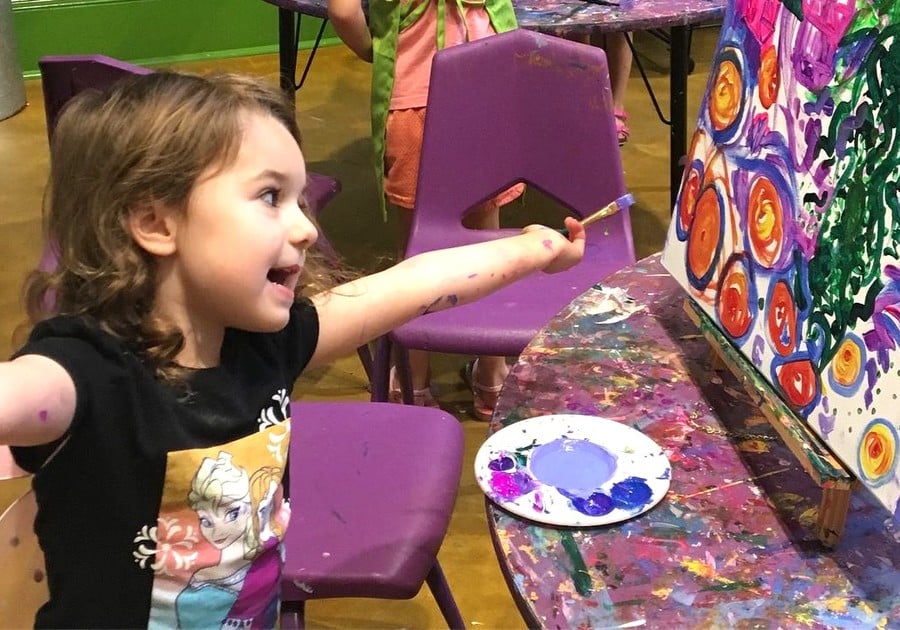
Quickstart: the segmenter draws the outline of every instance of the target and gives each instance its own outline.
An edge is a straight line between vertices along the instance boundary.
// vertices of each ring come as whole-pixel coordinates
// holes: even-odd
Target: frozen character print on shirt
[[[259,432],[214,448],[172,452],[168,454],[165,486],[157,527],[144,529],[135,540],[139,544],[134,556],[155,571],[149,627],[182,628],[209,627],[208,619],[219,619],[219,628],[272,628],[276,626],[279,606],[280,576],[284,556],[282,542],[290,516],[289,507],[284,497],[282,481],[289,439],[290,424],[286,417],[288,406],[274,407],[285,416],[273,423],[273,414],[265,412],[259,416]]]

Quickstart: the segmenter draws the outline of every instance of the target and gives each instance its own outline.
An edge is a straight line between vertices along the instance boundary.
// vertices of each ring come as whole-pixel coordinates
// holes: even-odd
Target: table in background
[[[500,564],[520,611],[530,627],[772,627],[786,624],[807,627],[900,627],[900,533],[890,522],[892,517],[861,489],[854,493],[844,536],[833,551],[820,546],[808,526],[814,522],[819,491],[728,371],[716,372],[710,366],[712,351],[682,310],[684,292],[659,264],[657,254],[609,277],[601,286],[623,288],[643,309],[621,322],[604,324],[598,310],[599,288],[588,291],[552,320],[524,351],[508,377],[493,417],[492,431],[529,417],[555,413],[598,415],[626,423],[657,441],[672,463],[671,488],[660,504],[645,514],[613,526],[580,529],[544,526],[519,518],[486,501],[489,524]]]
[[[719,21],[724,14],[725,0],[622,0],[619,6],[602,5],[576,0],[512,0],[520,27],[571,39],[606,33],[669,29],[670,71],[669,120],[660,113],[660,118],[670,125],[670,209],[673,208],[680,185],[687,146],[687,80],[689,61],[689,26]],[[298,34],[302,15],[327,19],[327,0],[264,0],[279,7],[279,52],[281,84],[292,93],[304,82],[324,29],[323,22],[299,83],[295,83]]]

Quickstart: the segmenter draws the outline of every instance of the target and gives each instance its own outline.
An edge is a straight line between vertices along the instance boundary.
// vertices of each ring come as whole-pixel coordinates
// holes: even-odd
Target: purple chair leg
[[[377,340],[373,368],[374,373],[370,379],[371,387],[371,402],[387,402],[389,391],[389,376],[391,352],[391,342],[387,335],[384,335]]]
[[[281,607],[280,622],[280,628],[283,630],[305,630],[305,601],[293,601],[291,602],[283,602]]]
[[[427,576],[426,581],[448,625],[451,630],[464,630],[466,626],[462,618],[440,565],[436,560],[434,565]]]

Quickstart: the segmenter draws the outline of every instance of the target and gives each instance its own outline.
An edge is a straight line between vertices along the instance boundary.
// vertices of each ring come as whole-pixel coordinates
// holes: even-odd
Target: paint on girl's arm
[[[468,276],[467,275],[467,279],[473,279],[477,277],[478,277],[479,274],[477,273],[473,273]]]
[[[41,409],[39,413],[39,418],[41,422],[47,422],[48,418],[48,414],[47,410],[46,410]]]
[[[552,241],[549,239],[544,239],[542,242],[544,247],[549,250],[553,250]]]
[[[432,312],[435,306],[439,304],[444,297],[439,297],[429,304],[422,309],[422,315]]]
[[[448,302],[451,306],[455,306],[458,302],[458,296],[454,294],[452,294],[446,297]]]

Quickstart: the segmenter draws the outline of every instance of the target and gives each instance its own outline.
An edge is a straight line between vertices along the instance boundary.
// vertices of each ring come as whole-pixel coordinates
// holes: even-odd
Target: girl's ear
[[[175,210],[161,203],[153,201],[149,201],[140,204],[129,212],[127,219],[127,225],[132,237],[139,246],[149,253],[161,257],[170,256],[176,252],[176,240],[177,214]]]

